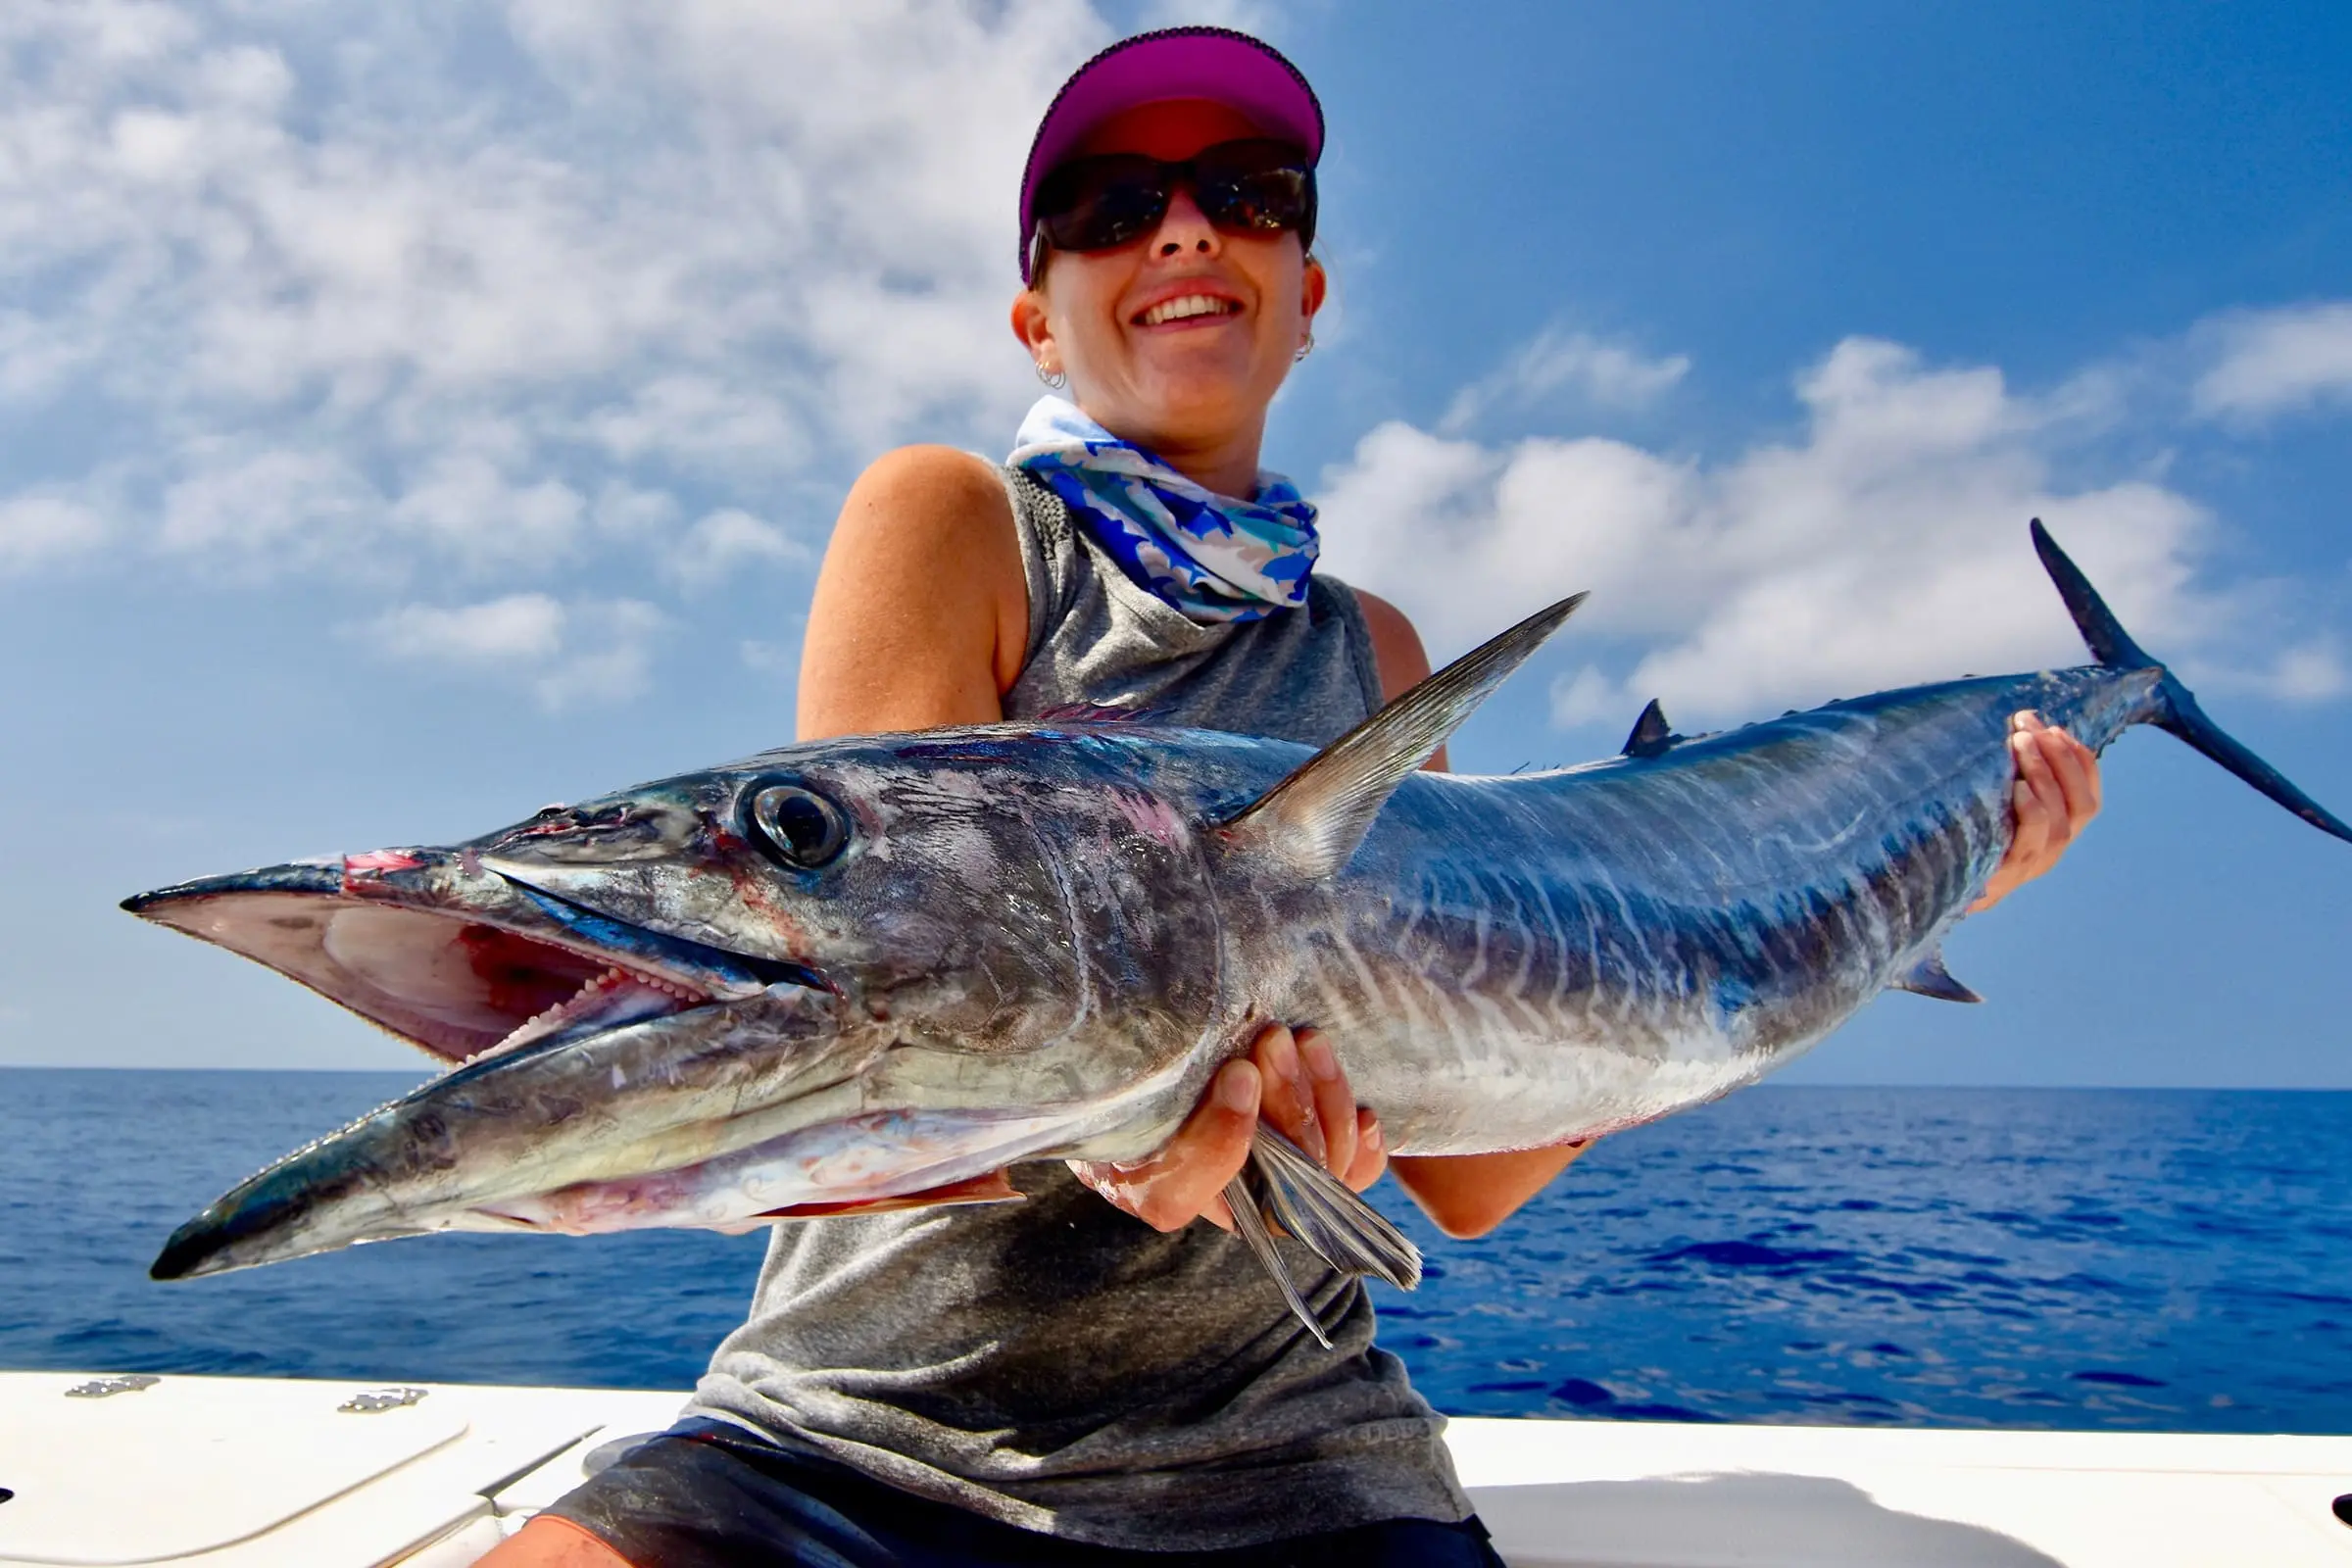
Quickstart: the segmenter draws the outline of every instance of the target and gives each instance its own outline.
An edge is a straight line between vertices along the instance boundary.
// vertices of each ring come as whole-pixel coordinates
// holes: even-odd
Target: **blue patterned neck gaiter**
[[[1243,501],[1209,492],[1154,456],[1114,436],[1067,400],[1048,395],[1023,419],[1008,463],[1033,472],[1068,504],[1079,521],[1132,580],[1199,623],[1247,620],[1304,604],[1319,547],[1314,509],[1283,475],[1260,470],[1256,496]]]

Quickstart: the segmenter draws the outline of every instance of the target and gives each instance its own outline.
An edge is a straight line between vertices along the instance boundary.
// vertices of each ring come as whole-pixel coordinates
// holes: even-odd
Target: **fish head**
[[[1065,1035],[1083,1001],[1086,956],[1101,944],[1104,899],[1126,925],[1186,875],[1189,846],[1138,841],[1135,815],[1104,804],[1116,793],[1046,739],[989,728],[808,743],[548,812],[466,846],[482,867],[531,894],[639,931],[715,947],[836,998],[846,1011],[968,1055],[1017,1055]],[[1106,862],[1132,873],[1106,889]]]
[[[213,1272],[428,1229],[610,1230],[651,1224],[720,1224],[956,1187],[1117,1121],[1140,1093],[1175,1097],[1216,1002],[1216,919],[1184,879],[1199,869],[1198,834],[1175,811],[1037,738],[976,731],[805,745],[556,808],[463,845],[384,850],[187,883],[128,901],[131,910],[274,967],[454,1066],[447,1073],[244,1183],[181,1230],[156,1267],[162,1277]]]

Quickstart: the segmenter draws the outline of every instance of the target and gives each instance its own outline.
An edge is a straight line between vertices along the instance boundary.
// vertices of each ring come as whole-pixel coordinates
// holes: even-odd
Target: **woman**
[[[1356,1282],[1325,1272],[1305,1294],[1336,1348],[1315,1346],[1227,1227],[1221,1193],[1262,1115],[1360,1191],[1387,1169],[1449,1234],[1488,1231],[1571,1162],[1579,1149],[1392,1162],[1326,1041],[1274,1027],[1223,1070],[1172,1143],[1137,1165],[1017,1169],[1024,1204],[912,1211],[778,1228],[748,1323],[721,1347],[680,1429],[638,1449],[516,1536],[491,1563],[693,1565],[759,1560],[865,1564],[1138,1562],[1493,1564],[1446,1455],[1437,1418],[1373,1341],[1373,1310]],[[945,448],[906,448],[875,463],[851,491],[818,579],[804,657],[798,727],[805,738],[1015,718],[1074,705],[1145,707],[1171,720],[1323,744],[1429,672],[1418,635],[1395,607],[1313,573],[1313,511],[1257,463],[1267,407],[1295,362],[1307,354],[1327,279],[1310,253],[1321,109],[1290,63],[1246,35],[1195,27],[1130,38],[1074,74],[1041,124],[1022,188],[1023,283],[1011,323],[1044,378],[1070,391],[1033,409],[1004,468]],[[2082,747],[2021,714],[2017,842],[1986,902],[2043,870],[2096,807],[2096,767]]]

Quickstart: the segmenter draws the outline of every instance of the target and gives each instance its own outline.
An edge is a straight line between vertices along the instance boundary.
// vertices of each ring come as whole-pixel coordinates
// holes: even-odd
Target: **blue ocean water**
[[[1605,1141],[1496,1236],[1469,1244],[1440,1238],[1388,1183],[1374,1195],[1421,1242],[1432,1266],[1418,1294],[1380,1293],[1384,1339],[1441,1409],[1475,1415],[1565,1414],[1713,1420],[2348,1433],[2352,1421],[2352,1094],[1765,1088]],[[250,1170],[407,1086],[382,1074],[87,1071],[0,1069],[0,1366],[685,1388],[743,1308],[762,1240],[669,1232],[591,1239],[438,1237],[388,1244],[215,1279],[158,1286],[143,1271],[168,1231]]]

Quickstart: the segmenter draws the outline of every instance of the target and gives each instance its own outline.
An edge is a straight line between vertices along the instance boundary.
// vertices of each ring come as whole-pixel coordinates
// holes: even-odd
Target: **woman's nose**
[[[1201,213],[1190,189],[1180,186],[1172,195],[1153,241],[1153,255],[1168,259],[1188,252],[1212,257],[1221,249],[1222,237]]]

